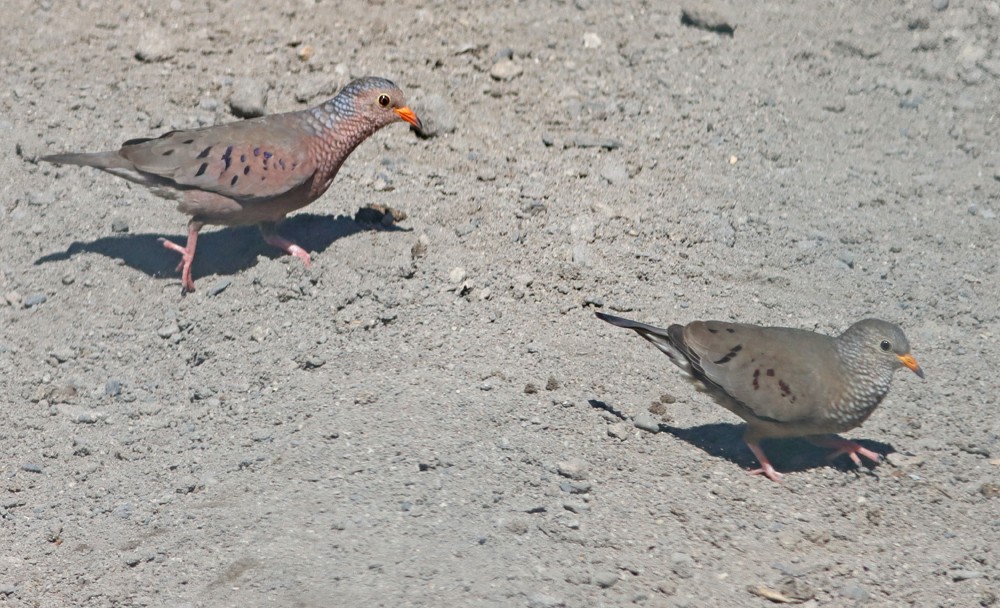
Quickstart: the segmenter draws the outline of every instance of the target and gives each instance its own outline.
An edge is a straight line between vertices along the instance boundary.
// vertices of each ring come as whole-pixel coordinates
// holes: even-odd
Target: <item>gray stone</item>
[[[130,228],[128,223],[125,219],[116,217],[112,219],[111,226],[111,231],[114,233],[128,233]]]
[[[592,580],[595,585],[604,588],[609,588],[615,585],[619,580],[619,576],[617,572],[609,571],[599,571],[593,575]]]
[[[419,118],[422,126],[417,132],[420,137],[429,138],[451,133],[456,130],[456,121],[454,111],[449,101],[441,95],[432,94],[414,100],[412,107]]]
[[[682,578],[689,578],[693,576],[694,562],[693,558],[688,554],[680,552],[674,552],[671,556],[671,568],[676,575]]]
[[[156,28],[152,28],[145,31],[136,48],[135,53],[135,57],[140,61],[148,63],[160,62],[165,61],[173,57],[176,53],[177,49],[169,35],[163,30]]]
[[[167,339],[180,331],[179,326],[175,323],[167,325],[157,329],[157,334],[160,338]]]
[[[228,288],[232,284],[232,280],[228,278],[222,278],[217,281],[207,292],[209,296],[216,296],[220,294]]]
[[[48,206],[55,202],[55,196],[48,192],[29,192],[28,194],[27,201],[28,205],[35,206]]]
[[[122,388],[121,383],[117,378],[111,378],[107,380],[104,391],[106,396],[115,397],[120,396]]]
[[[584,461],[578,458],[572,458],[557,464],[557,472],[561,475],[568,478],[577,480],[586,479],[588,464]]]
[[[629,435],[629,427],[624,423],[616,423],[608,426],[607,432],[609,436],[625,441]]]
[[[612,185],[619,185],[625,182],[630,178],[626,167],[623,161],[609,159],[602,168],[600,174],[602,178]]]
[[[949,573],[952,581],[957,582],[973,579],[981,578],[984,576],[983,572],[976,570],[959,569],[957,570],[953,570]]]
[[[32,308],[41,305],[47,301],[47,296],[43,294],[34,294],[29,296],[24,302],[24,308]]]
[[[510,81],[523,73],[523,67],[519,64],[510,59],[502,59],[493,65],[490,70],[490,76],[494,79],[500,81]]]
[[[870,593],[858,584],[855,582],[851,582],[843,587],[840,591],[841,596],[856,602],[864,602],[870,598]]]
[[[660,431],[659,422],[648,412],[644,411],[639,413],[634,417],[633,422],[635,427],[654,434]]]
[[[267,93],[268,89],[267,84],[255,79],[243,78],[236,81],[229,99],[230,111],[236,116],[242,118],[253,118],[263,116],[266,111]]]

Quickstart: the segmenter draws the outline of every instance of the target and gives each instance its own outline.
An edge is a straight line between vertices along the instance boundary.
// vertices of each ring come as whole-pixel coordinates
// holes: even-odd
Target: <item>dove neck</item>
[[[837,344],[841,362],[845,372],[844,377],[851,379],[847,388],[850,397],[859,401],[873,400],[876,405],[888,391],[892,378],[893,368],[872,362],[861,349],[856,347],[852,342],[840,340]]]
[[[343,154],[344,158],[366,139],[376,132],[381,125],[365,115],[354,110],[348,104],[342,103],[339,97],[335,97],[324,104],[310,110],[310,123],[316,134],[331,148]]]

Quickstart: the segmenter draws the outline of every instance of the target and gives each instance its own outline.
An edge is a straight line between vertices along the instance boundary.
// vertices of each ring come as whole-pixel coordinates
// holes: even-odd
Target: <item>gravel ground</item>
[[[1000,428],[997,415],[1000,294],[1000,3],[937,0],[687,4],[587,0],[496,3],[301,1],[274,8],[242,0],[196,3],[7,1],[0,95],[0,396],[0,607],[244,606],[768,606],[785,599],[809,606],[988,606],[1000,604]],[[314,255],[312,270],[268,247],[253,228],[205,229],[193,271],[199,290],[181,299],[176,256],[155,242],[161,235],[183,241],[185,220],[168,201],[99,171],[39,163],[43,153],[116,148],[124,139],[316,104],[361,74],[385,76],[400,84],[434,136],[424,140],[399,123],[381,131],[353,153],[328,194],[281,227]],[[867,315],[904,326],[928,380],[899,372],[890,395],[865,426],[847,435],[890,458],[860,471],[797,439],[766,444],[783,484],[745,475],[754,458],[741,441],[741,421],[698,392],[650,344],[593,318],[598,309],[661,325],[707,318],[799,327],[834,334]],[[355,220],[358,211],[373,204],[402,212],[394,226]]]

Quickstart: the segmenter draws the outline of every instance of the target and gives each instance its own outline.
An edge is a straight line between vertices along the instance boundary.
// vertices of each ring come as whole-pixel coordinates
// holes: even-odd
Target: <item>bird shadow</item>
[[[682,428],[660,423],[659,432],[669,434],[688,443],[714,457],[727,460],[745,469],[757,469],[759,464],[743,440],[745,424],[715,423],[686,428]],[[831,449],[815,445],[801,438],[763,440],[762,445],[773,466],[781,473],[800,472],[830,466],[842,471],[859,471],[846,454],[830,461]],[[884,456],[897,451],[891,444],[864,439],[854,441],[866,448]],[[625,420],[624,414],[602,401],[592,399],[588,402],[593,408],[605,410]],[[862,458],[867,471],[871,471],[874,464]]]
[[[111,258],[121,259],[128,266],[151,276],[173,276],[180,259],[179,255],[166,251],[159,239],[164,238],[183,246],[186,242],[186,235],[145,234],[125,234],[103,237],[90,241],[72,243],[63,251],[47,254],[34,261],[35,265],[64,261],[80,253],[96,253]],[[193,270],[194,278],[210,274],[233,275],[254,266],[261,255],[273,259],[284,256],[285,252],[266,244],[256,226],[240,226],[199,233]],[[323,252],[336,240],[364,231],[380,230],[387,231],[409,231],[399,226],[359,222],[351,217],[302,213],[291,217],[278,226],[278,233],[310,252]]]

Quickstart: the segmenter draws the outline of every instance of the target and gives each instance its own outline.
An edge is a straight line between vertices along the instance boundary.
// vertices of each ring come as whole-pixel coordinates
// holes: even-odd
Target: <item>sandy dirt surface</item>
[[[717,17],[736,28],[732,36],[682,24],[682,4],[635,1],[410,2],[115,2],[6,0],[0,68],[0,400],[0,607],[439,606],[770,606],[767,595],[813,606],[1000,606],[1000,425],[997,414],[1000,288],[1000,3],[951,1],[718,3]],[[422,140],[401,123],[382,130],[353,153],[328,194],[283,225],[282,232],[314,253],[312,270],[268,247],[254,228],[205,229],[193,270],[198,291],[182,299],[175,255],[156,243],[161,235],[184,242],[186,218],[141,188],[95,170],[41,163],[43,153],[113,149],[126,139],[232,120],[249,105],[275,112],[306,108],[362,74],[392,78],[438,135]],[[886,401],[851,437],[891,458],[861,471],[798,439],[765,444],[784,483],[745,474],[755,461],[741,440],[742,422],[697,391],[649,343],[593,318],[596,309],[662,325],[706,318],[792,326],[835,334],[868,315],[903,326],[928,379],[900,372]],[[371,204],[406,212],[394,226],[355,221],[355,213]],[[634,426],[651,416],[660,424],[657,434]]]

